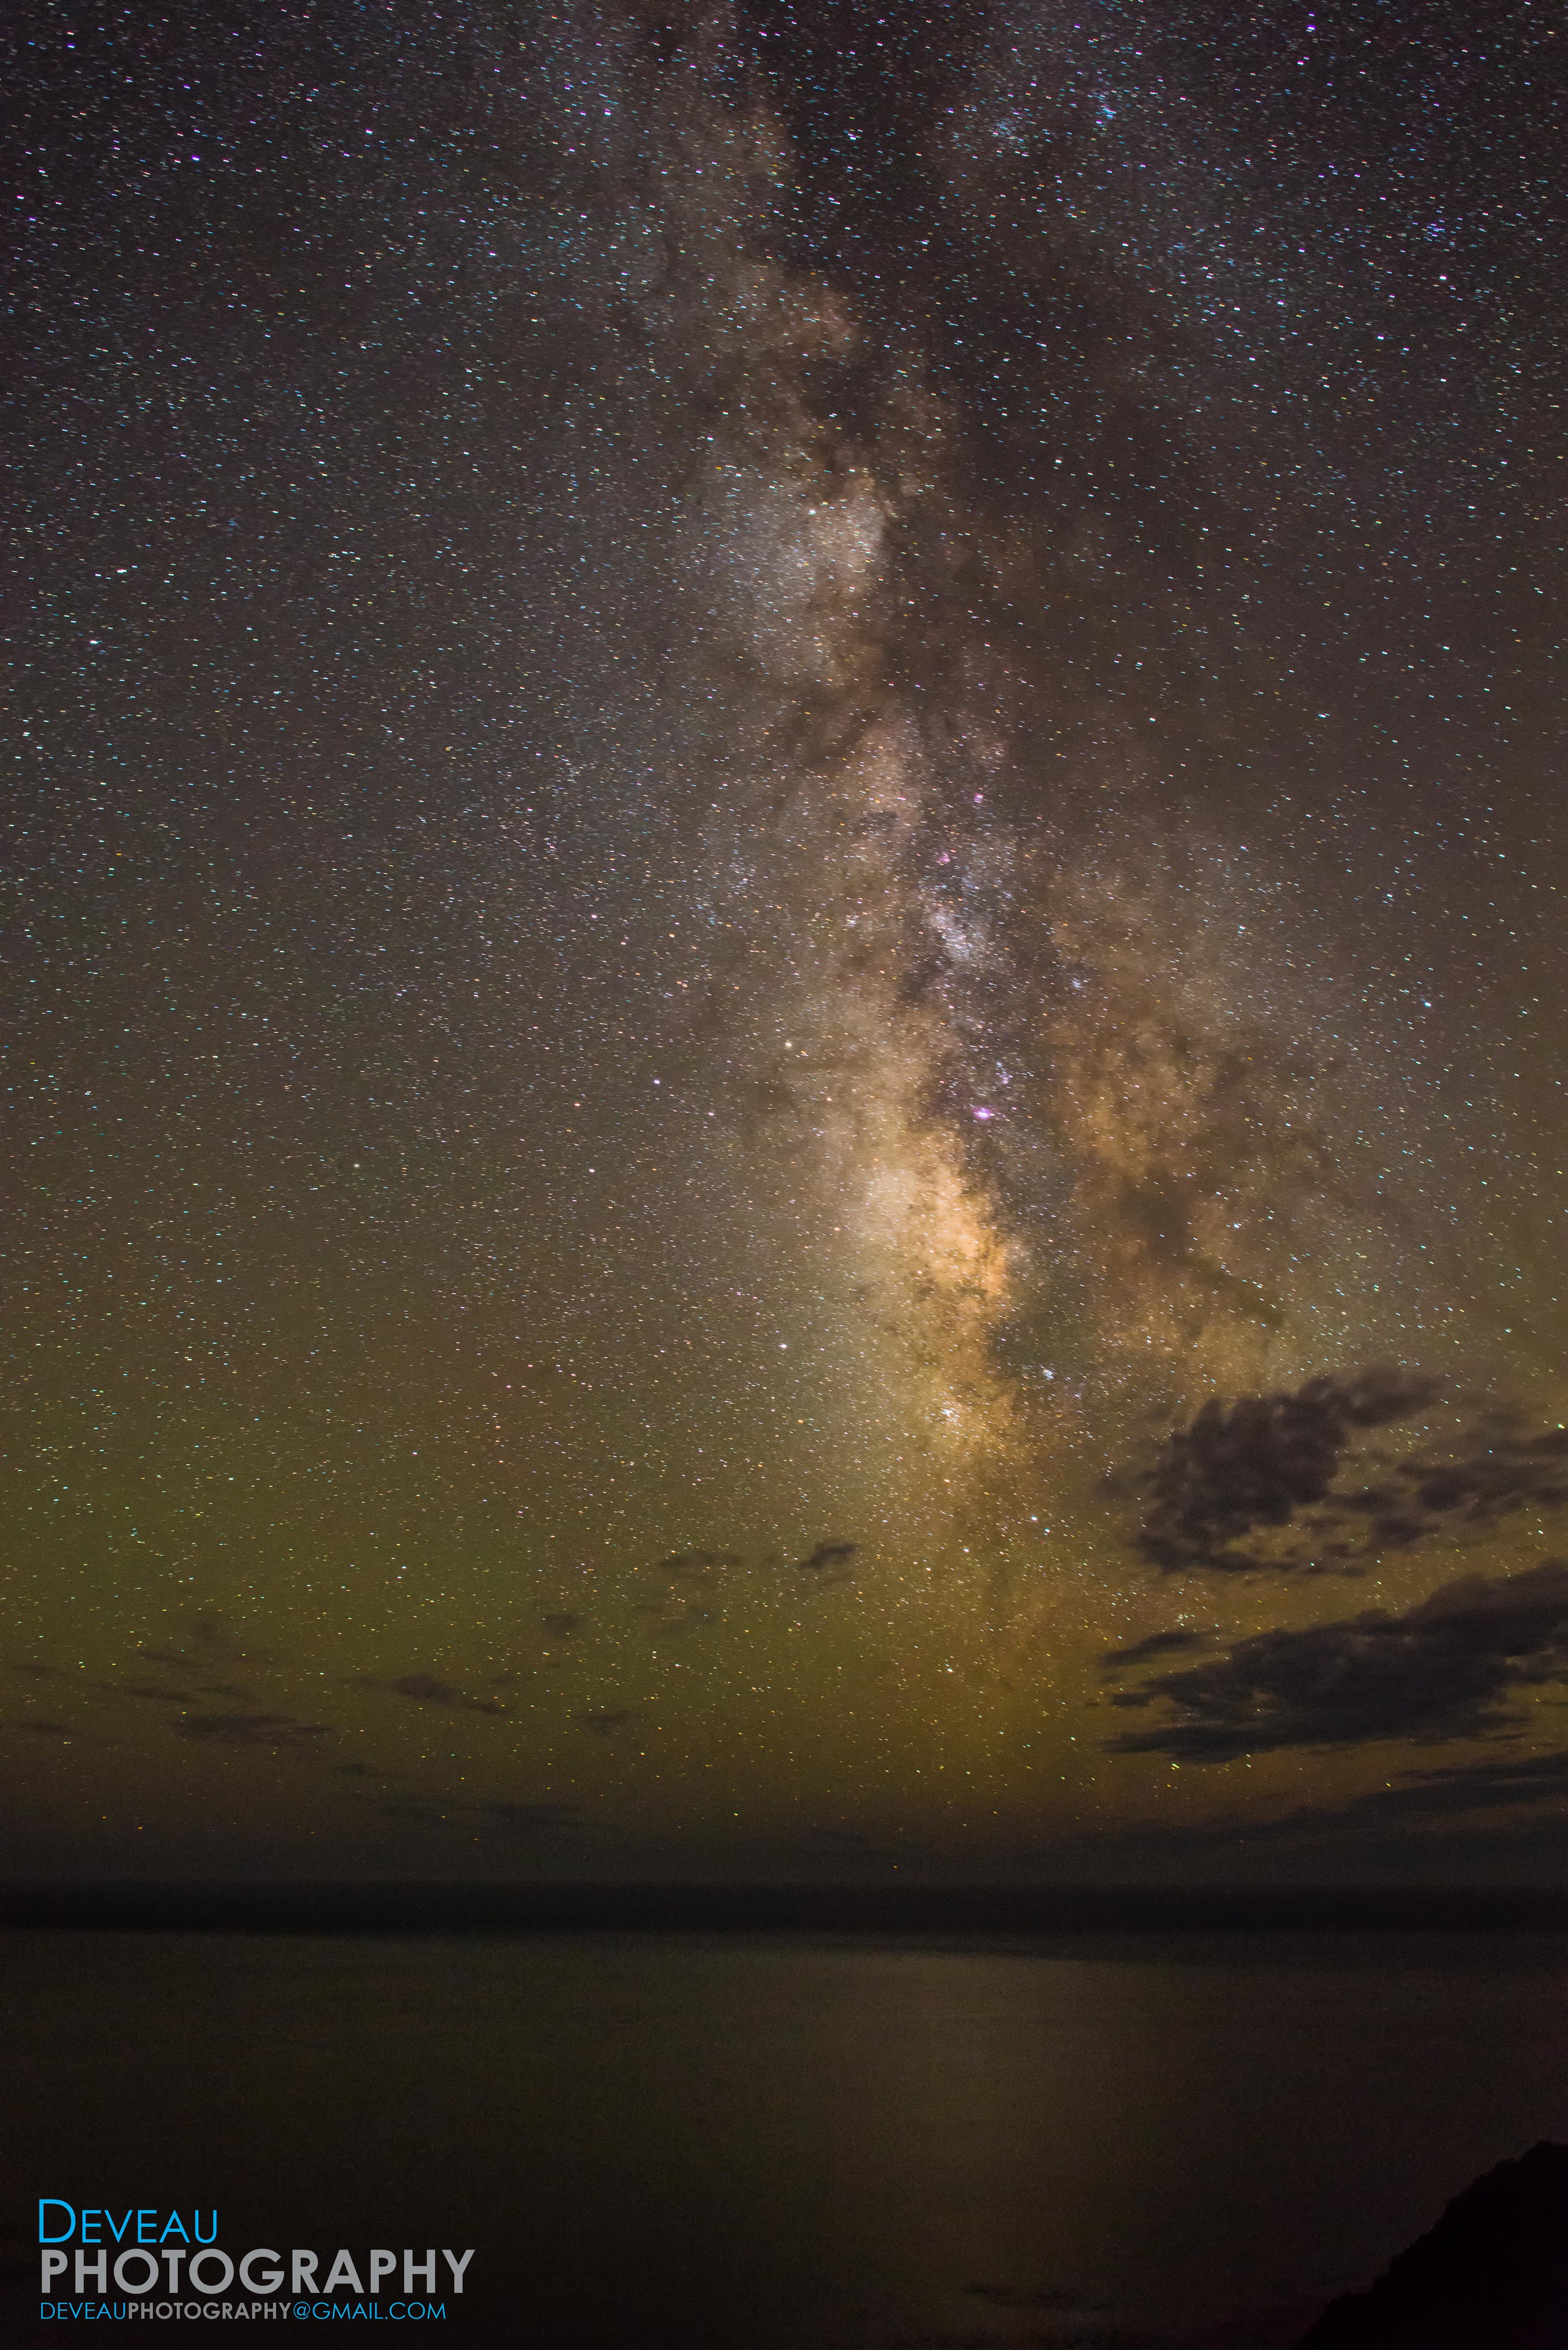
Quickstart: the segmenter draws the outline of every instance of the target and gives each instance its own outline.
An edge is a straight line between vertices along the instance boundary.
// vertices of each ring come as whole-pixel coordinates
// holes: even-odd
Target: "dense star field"
[[[161,10],[25,6],[10,20],[8,1133],[7,1836],[10,1873],[1529,1877],[1560,1868],[1568,1765],[1568,1384],[1563,1364],[1563,412],[1568,290],[1561,28],[1546,6],[987,5],[350,5],[197,0]]]

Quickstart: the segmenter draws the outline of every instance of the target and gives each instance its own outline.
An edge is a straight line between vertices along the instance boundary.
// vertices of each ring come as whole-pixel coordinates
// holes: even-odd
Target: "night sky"
[[[1568,1783],[1568,1392],[1563,1341],[1563,414],[1568,293],[1562,26],[1548,5],[54,5],[8,18],[7,507],[5,1846],[10,1875],[1521,1879],[1561,1872]]]

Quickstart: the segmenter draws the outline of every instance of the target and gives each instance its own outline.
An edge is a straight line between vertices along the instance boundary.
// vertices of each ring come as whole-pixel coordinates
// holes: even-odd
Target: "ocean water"
[[[1207,2340],[1245,2350],[1290,2340],[1315,2300],[1366,2282],[1475,2175],[1544,2137],[1568,2137],[1568,1944],[1553,1936],[1142,1934],[957,1939],[615,1933],[321,1937],[32,1931],[0,1939],[6,2343],[59,2338],[38,2315],[35,2202],[45,2194],[81,2206],[215,2211],[223,2247],[350,2248],[473,2248],[462,2297],[446,2291],[438,2340],[459,2345],[538,2345],[540,2350],[878,2350]],[[190,2340],[191,2324],[151,2322],[134,2338]]]

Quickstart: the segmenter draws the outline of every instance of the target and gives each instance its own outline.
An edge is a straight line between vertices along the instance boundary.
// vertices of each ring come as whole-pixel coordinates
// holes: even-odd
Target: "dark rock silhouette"
[[[1298,2350],[1564,2350],[1568,2343],[1568,2146],[1542,2140],[1520,2158],[1501,2163],[1456,2197],[1432,2230],[1397,2259],[1367,2292],[1332,2302],[1298,2345]]]

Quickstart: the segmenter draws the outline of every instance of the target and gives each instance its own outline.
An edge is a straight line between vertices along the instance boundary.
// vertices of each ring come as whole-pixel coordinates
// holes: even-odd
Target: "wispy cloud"
[[[1109,1742],[1116,1752],[1165,1753],[1183,1762],[1223,1762],[1242,1754],[1277,1749],[1483,1736],[1510,1725],[1509,1699],[1526,1689],[1568,1679],[1568,1562],[1549,1561],[1511,1578],[1461,1577],[1400,1615],[1376,1609],[1316,1627],[1266,1631],[1243,1639],[1220,1658],[1153,1677],[1139,1690],[1116,1693],[1110,1702],[1125,1708],[1168,1707],[1167,1719]]]

